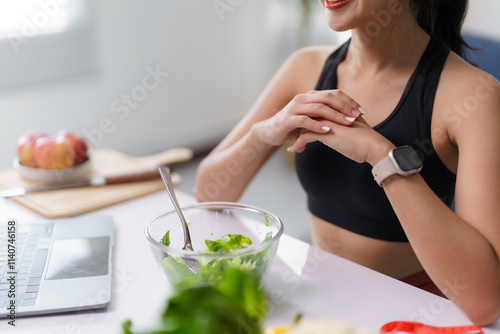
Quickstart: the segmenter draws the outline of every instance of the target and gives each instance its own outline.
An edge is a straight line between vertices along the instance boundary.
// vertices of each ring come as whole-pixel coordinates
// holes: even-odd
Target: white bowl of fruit
[[[88,152],[88,145],[83,137],[75,133],[68,130],[61,130],[54,137],[43,131],[32,131],[25,134],[19,138],[17,145],[17,156],[13,164],[23,178],[34,181],[55,182],[63,182],[82,178],[90,172],[91,168],[91,163]]]

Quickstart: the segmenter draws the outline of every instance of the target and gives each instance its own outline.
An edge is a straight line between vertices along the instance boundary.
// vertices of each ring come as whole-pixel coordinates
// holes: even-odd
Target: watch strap
[[[394,174],[398,174],[398,171],[394,163],[391,152],[385,157],[385,158],[375,165],[372,169],[372,173],[374,178],[378,185],[382,187],[382,181],[386,179],[388,177]]]

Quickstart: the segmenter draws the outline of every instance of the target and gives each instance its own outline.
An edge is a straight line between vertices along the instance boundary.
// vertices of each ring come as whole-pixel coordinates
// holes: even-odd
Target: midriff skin
[[[310,214],[310,221],[313,245],[323,250],[327,251],[397,279],[406,277],[423,270],[421,265],[408,242],[392,242],[379,240],[359,235],[344,229]]]

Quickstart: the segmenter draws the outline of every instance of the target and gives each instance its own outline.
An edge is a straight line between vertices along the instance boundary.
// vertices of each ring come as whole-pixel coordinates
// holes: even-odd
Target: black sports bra
[[[372,167],[367,163],[356,163],[319,142],[308,143],[304,152],[295,155],[296,167],[299,179],[308,196],[308,207],[311,213],[320,218],[350,231],[372,238],[390,241],[408,241],[402,227],[383,190],[374,180],[371,171]],[[408,83],[398,104],[388,118],[373,128],[397,146],[410,145],[417,151],[423,162],[423,168],[420,173],[430,187],[449,207],[452,203],[454,195],[456,176],[446,168],[437,155],[431,142],[431,119],[435,94],[441,72],[450,50],[446,45],[432,37],[428,45]],[[327,60],[316,88],[318,90],[336,89],[337,85],[337,66],[345,57],[350,40],[330,55]]]

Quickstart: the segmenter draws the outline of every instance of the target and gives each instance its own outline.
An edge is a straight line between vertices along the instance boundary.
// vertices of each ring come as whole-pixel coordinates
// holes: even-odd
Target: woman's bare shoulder
[[[479,100],[487,100],[481,97],[487,96],[492,97],[500,93],[500,82],[490,74],[472,65],[456,54],[451,52],[445,64],[441,77],[440,82],[446,89],[444,90],[450,98],[455,98],[459,100],[463,100],[469,97],[469,99],[477,98]],[[483,90],[485,92],[489,92],[489,94],[482,94]]]
[[[304,93],[314,88],[315,86],[327,59],[339,46],[324,46],[309,46],[301,48],[294,52],[289,58],[286,66],[291,73],[290,74],[295,78],[301,78],[296,83],[297,86],[296,93]]]
[[[442,119],[448,121],[450,138],[456,137],[456,135],[466,129],[461,126],[473,126],[474,120],[493,121],[497,121],[500,109],[500,82],[491,75],[472,65],[454,53],[450,53],[442,73],[439,84],[438,91],[436,95],[435,110],[441,113]]]
[[[291,55],[290,59],[295,62],[295,65],[308,68],[313,67],[322,69],[327,59],[339,46],[325,46],[321,45],[319,46],[309,46],[301,48],[296,51]]]
[[[302,47],[293,53],[297,56],[308,58],[315,58],[315,60],[318,60],[322,59],[326,61],[326,58],[336,50],[340,46],[336,45],[314,45],[310,46]]]

